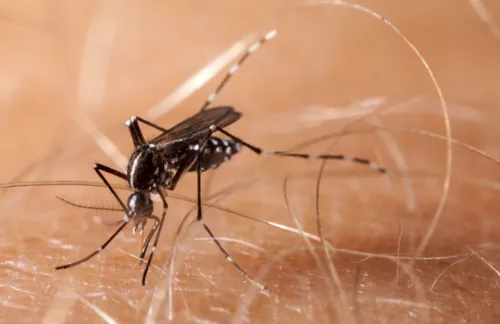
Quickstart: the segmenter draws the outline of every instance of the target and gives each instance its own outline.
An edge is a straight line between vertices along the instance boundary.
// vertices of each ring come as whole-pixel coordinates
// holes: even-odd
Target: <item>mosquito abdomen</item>
[[[209,169],[215,169],[223,163],[227,161],[235,154],[239,153],[241,150],[241,144],[231,139],[225,140],[212,136],[207,141],[204,147],[199,159],[201,171],[205,171]],[[196,164],[189,171],[193,172],[197,170]]]

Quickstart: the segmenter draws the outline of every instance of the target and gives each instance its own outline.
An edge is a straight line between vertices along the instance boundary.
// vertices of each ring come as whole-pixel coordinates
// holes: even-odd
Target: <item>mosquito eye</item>
[[[149,197],[144,194],[139,192],[135,192],[129,197],[128,202],[128,206],[130,210],[136,216],[144,216],[151,215],[153,211],[153,205],[152,201]]]

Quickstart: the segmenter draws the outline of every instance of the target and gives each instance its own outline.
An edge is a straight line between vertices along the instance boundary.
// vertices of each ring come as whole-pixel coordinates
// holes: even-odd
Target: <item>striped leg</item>
[[[65,269],[76,266],[90,259],[106,248],[111,242],[123,229],[128,223],[128,221],[125,221],[115,232],[103,245],[93,252],[84,258],[72,263],[60,266],[58,266],[54,269],[58,270]]]
[[[154,234],[157,230],[160,223],[160,219],[157,216],[151,215],[147,217],[154,220],[154,224],[147,237],[143,245],[143,247],[139,257],[140,258],[139,263],[140,266],[143,263],[145,254],[146,254],[148,248],[151,240]]]
[[[201,223],[206,231],[217,246],[218,248],[228,261],[234,265],[242,274],[246,278],[253,284],[261,290],[264,291],[268,291],[269,289],[254,279],[233,259],[220,243],[215,236],[208,226],[204,223],[202,215],[201,190],[201,165],[198,158],[197,165],[197,221]]]
[[[66,269],[80,264],[90,259],[106,248],[111,242],[123,229],[128,224],[130,220],[128,216],[128,209],[119,197],[113,188],[101,172],[105,172],[116,176],[123,179],[126,179],[126,175],[118,171],[101,164],[95,164],[94,169],[101,179],[106,185],[111,192],[120,204],[126,216],[122,221],[123,223],[107,241],[96,250],[84,258],[72,263],[56,267],[56,270]]]
[[[208,98],[200,110],[201,111],[205,110],[213,101],[218,94],[223,88],[227,83],[232,76],[238,71],[241,66],[249,56],[257,50],[261,45],[275,37],[278,32],[274,29],[266,34],[263,38],[257,41],[250,46],[242,57],[234,64],[231,67],[223,79],[212,93]]]
[[[163,203],[163,208],[162,215],[159,221],[155,221],[154,227],[157,226],[155,239],[148,258],[145,269],[143,273],[142,280],[142,286],[146,286],[146,279],[152,260],[152,259],[157,247],[159,239],[165,219],[166,213],[168,208],[168,204],[166,200],[165,195],[163,192],[164,188],[160,187],[156,189],[157,193],[159,194]],[[141,254],[142,256],[142,251]]]
[[[388,172],[386,169],[373,162],[369,160],[357,157],[347,155],[343,155],[339,154],[338,155],[312,154],[296,153],[280,151],[269,150],[265,150],[261,148],[252,145],[244,141],[233,135],[221,128],[217,128],[217,130],[227,136],[236,141],[240,143],[244,146],[248,148],[257,154],[275,155],[307,159],[335,160],[342,160],[367,165],[372,168],[383,174]]]

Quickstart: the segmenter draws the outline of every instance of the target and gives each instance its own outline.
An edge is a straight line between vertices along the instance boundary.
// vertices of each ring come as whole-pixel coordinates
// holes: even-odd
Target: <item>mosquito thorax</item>
[[[137,191],[130,195],[127,202],[130,213],[129,217],[134,218],[145,218],[153,213],[154,204],[149,194],[143,192]]]
[[[131,188],[141,191],[150,191],[157,186],[168,184],[171,180],[172,174],[171,170],[169,170],[167,161],[156,145],[150,144],[146,144],[136,148],[130,158],[127,170],[128,181]]]

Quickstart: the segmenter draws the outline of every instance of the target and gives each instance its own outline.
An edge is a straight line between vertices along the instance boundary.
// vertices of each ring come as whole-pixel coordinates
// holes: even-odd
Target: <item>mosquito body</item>
[[[132,117],[126,122],[134,145],[134,150],[129,160],[126,174],[101,164],[95,164],[94,169],[119,203],[125,215],[118,229],[102,246],[86,257],[78,261],[57,267],[56,269],[66,269],[85,262],[103,250],[125,227],[130,221],[134,223],[133,232],[138,229],[142,233],[148,220],[154,222],[141,250],[140,258],[142,262],[153,239],[153,243],[142,278],[142,284],[145,285],[147,274],[164,224],[167,209],[166,192],[174,190],[182,176],[188,172],[197,172],[197,221],[201,224],[228,261],[232,263],[246,278],[261,289],[268,289],[253,279],[236,261],[232,259],[203,220],[201,204],[201,175],[203,171],[216,168],[231,159],[233,155],[238,154],[244,146],[257,154],[275,155],[295,158],[344,160],[367,165],[382,173],[386,172],[385,169],[365,159],[343,155],[317,155],[270,150],[266,150],[250,144],[228,132],[224,128],[239,120],[243,115],[230,106],[208,108],[216,96],[249,55],[259,48],[261,44],[275,36],[277,32],[273,30],[251,46],[238,62],[232,66],[217,88],[209,97],[198,113],[167,129],[139,117]],[[134,191],[129,197],[125,205],[103,174],[110,174],[125,180]],[[161,133],[150,141],[145,140],[139,123],[156,129]],[[153,215],[154,207],[151,197],[153,193],[159,194],[163,204],[161,217]],[[213,133],[221,133],[229,139],[222,139]]]
[[[126,215],[117,231],[101,247],[85,258],[73,263],[57,267],[56,269],[64,269],[75,266],[86,261],[104,249],[119,232],[130,222],[134,223],[133,232],[139,229],[141,235],[148,220],[153,220],[154,224],[146,239],[140,254],[141,261],[145,255],[151,241],[156,232],[155,238],[143,277],[143,286],[145,282],[146,276],[153,254],[156,249],[168,206],[165,196],[165,190],[173,191],[184,173],[190,171],[201,171],[216,168],[242,149],[239,143],[233,140],[224,140],[210,135],[220,127],[226,127],[239,119],[242,116],[231,107],[216,107],[211,109],[206,109],[176,125],[168,130],[143,119],[135,116],[126,122],[135,148],[129,160],[126,174],[101,164],[95,164],[94,169],[120,204]],[[125,205],[104,176],[104,172],[126,180],[128,184],[134,191],[129,197]],[[149,142],[145,140],[138,122],[140,122],[160,130],[161,134]],[[154,207],[151,197],[152,192],[158,193],[162,199],[164,207],[161,219],[153,214]]]

